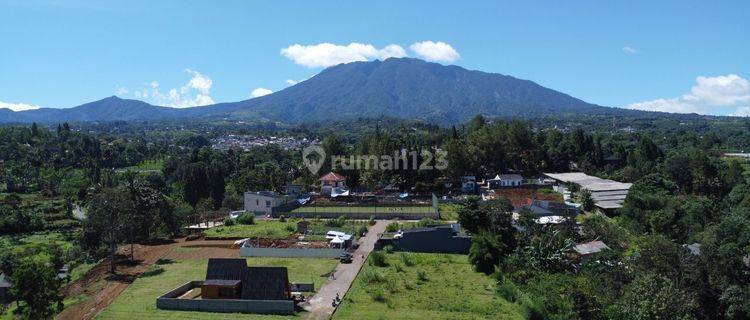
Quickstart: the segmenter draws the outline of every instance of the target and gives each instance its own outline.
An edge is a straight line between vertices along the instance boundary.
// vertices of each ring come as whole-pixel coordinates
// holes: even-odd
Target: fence
[[[208,312],[237,313],[277,314],[284,315],[294,314],[294,302],[291,300],[253,300],[231,299],[179,299],[181,295],[194,288],[200,287],[203,281],[191,281],[157,298],[156,305],[158,309],[169,310],[199,311]]]
[[[336,248],[268,248],[248,246],[242,246],[239,253],[240,257],[278,257],[301,258],[338,258],[344,250]]]

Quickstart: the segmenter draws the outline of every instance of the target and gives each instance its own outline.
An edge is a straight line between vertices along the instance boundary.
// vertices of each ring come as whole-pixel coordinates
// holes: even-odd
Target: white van
[[[328,231],[326,235],[326,239],[331,240],[337,238],[344,238],[345,235],[347,235],[343,232],[336,231],[330,230],[332,231]]]

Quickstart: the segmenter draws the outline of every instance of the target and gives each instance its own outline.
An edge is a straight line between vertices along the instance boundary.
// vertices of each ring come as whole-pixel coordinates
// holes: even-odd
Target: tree
[[[694,303],[691,298],[674,283],[666,277],[653,274],[646,274],[637,278],[630,284],[626,287],[622,296],[613,308],[615,318],[626,319],[694,319],[693,313]]]
[[[469,253],[469,260],[474,266],[477,271],[482,272],[488,275],[493,273],[498,265],[500,264],[500,258],[505,252],[506,247],[504,245],[500,240],[499,236],[486,230],[482,230],[472,236],[472,244]]]
[[[115,274],[115,256],[117,245],[127,239],[127,224],[134,222],[128,219],[131,213],[136,211],[134,202],[126,190],[108,188],[101,191],[93,196],[89,204],[89,208],[85,227],[91,228],[97,232],[100,236],[102,241],[108,246],[110,257],[110,272]]]
[[[581,190],[580,190],[578,199],[582,206],[583,210],[587,211],[591,211],[594,210],[594,202],[591,193],[588,189],[583,189]]]
[[[13,273],[12,280],[13,285],[11,289],[12,293],[19,302],[18,307],[18,312],[22,315],[24,319],[52,319],[56,313],[62,310],[63,306],[63,297],[59,292],[60,286],[60,282],[54,269],[37,260],[31,259],[26,259],[21,264]]]
[[[489,225],[489,218],[488,213],[481,205],[480,198],[475,196],[468,197],[465,205],[458,209],[457,213],[458,215],[458,221],[462,227],[471,233],[478,233],[480,227],[485,227]]]

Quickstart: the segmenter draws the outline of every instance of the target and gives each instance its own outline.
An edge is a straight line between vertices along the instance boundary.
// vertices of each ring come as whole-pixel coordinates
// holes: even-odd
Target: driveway
[[[349,264],[339,264],[334,272],[336,279],[329,279],[321,288],[316,295],[309,300],[310,306],[306,308],[309,312],[305,318],[318,320],[329,319],[335,310],[331,303],[338,293],[340,298],[343,299],[360,270],[369,253],[373,250],[374,246],[379,234],[383,233],[392,221],[388,220],[379,220],[370,229],[365,237],[361,238],[359,242],[360,246],[355,252],[353,262]]]

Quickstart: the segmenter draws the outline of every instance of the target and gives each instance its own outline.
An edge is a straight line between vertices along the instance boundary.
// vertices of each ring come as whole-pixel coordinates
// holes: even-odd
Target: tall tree
[[[52,319],[63,307],[63,297],[59,292],[60,286],[60,282],[54,269],[35,259],[29,259],[25,260],[14,270],[11,281],[13,285],[11,289],[13,296],[19,301],[18,310],[24,319]]]

